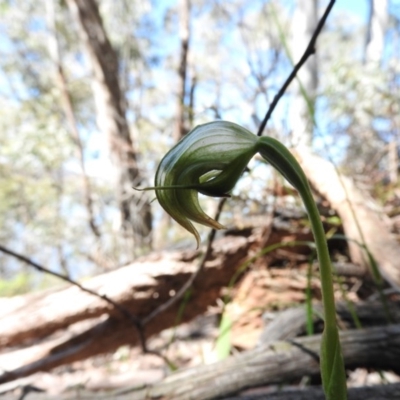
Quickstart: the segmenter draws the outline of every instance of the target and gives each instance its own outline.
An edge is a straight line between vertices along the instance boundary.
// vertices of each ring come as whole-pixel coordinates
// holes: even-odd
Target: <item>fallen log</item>
[[[81,400],[131,400],[131,393],[122,394],[102,395],[98,393],[94,394],[81,389],[74,391],[53,396],[42,393],[37,393],[40,389],[30,385],[21,387],[20,394],[14,395],[7,395],[2,396],[2,400],[20,400],[23,394],[29,394],[28,400],[75,400],[78,398]],[[321,387],[307,387],[303,389],[292,389],[288,390],[282,389],[276,392],[262,394],[244,394],[236,396],[223,397],[219,397],[219,400],[325,400],[325,396]],[[400,383],[394,383],[396,384],[376,385],[377,386],[349,388],[348,393],[348,400],[398,400],[400,397]],[[164,397],[158,400],[166,400]]]
[[[303,149],[299,149],[296,154],[300,163],[313,187],[329,202],[331,206],[338,214],[342,222],[345,234],[350,241],[348,242],[352,261],[356,264],[363,265],[367,271],[370,267],[368,259],[364,250],[358,245],[354,241],[365,245],[378,263],[382,275],[392,286],[400,290],[400,248],[396,239],[390,231],[390,224],[387,217],[374,199],[366,193],[357,188],[350,178],[339,175],[333,164]]]
[[[310,336],[287,341],[280,341],[266,344],[211,365],[206,365],[175,373],[160,382],[143,389],[131,393],[130,400],[168,399],[181,400],[205,400],[218,398],[239,392],[247,388],[292,381],[307,376],[314,376],[319,375],[319,361],[320,335]],[[400,355],[400,325],[391,325],[384,327],[377,327],[366,329],[345,331],[340,333],[340,337],[346,368],[352,368],[363,367],[400,372],[400,366],[398,362]]]
[[[0,322],[0,345],[3,349],[8,346],[36,344],[37,340],[59,331],[66,331],[68,327],[81,321],[102,317],[103,319],[77,334],[73,332],[62,335],[44,346],[39,344],[32,349],[22,349],[19,357],[3,355],[3,360],[14,359],[12,367],[1,361],[0,368],[7,372],[0,376],[0,381],[5,382],[19,377],[98,354],[112,351],[123,344],[138,345],[139,335],[132,322],[102,299],[83,292],[78,287],[68,287],[61,290],[41,293],[0,300],[1,309]],[[146,317],[175,294],[198,268],[197,252],[166,252],[154,254],[130,265],[86,281],[84,286],[112,299],[131,313],[139,320]],[[223,237],[215,242],[213,250],[203,269],[192,285],[190,297],[179,322],[185,322],[206,311],[207,307],[219,298],[221,288],[229,284],[231,277],[247,256],[248,252],[258,239],[253,235],[247,237],[236,235]],[[143,328],[142,334],[146,338],[176,324],[176,320],[181,301],[150,320]],[[27,357],[22,357],[22,353],[32,355]]]
[[[79,331],[72,326],[67,332],[60,337],[22,349],[16,350],[0,355],[0,366],[7,372],[0,376],[0,384],[32,374],[38,371],[44,371],[101,353],[113,351],[122,344],[131,343],[138,340],[137,333],[126,320],[118,320],[104,315],[102,320],[94,319],[85,322],[83,331]],[[288,340],[306,333],[306,312],[304,306],[285,310],[277,314],[275,318],[268,324],[261,334],[259,340],[260,344],[281,340]],[[354,305],[354,312],[363,326],[387,325],[389,316],[391,322],[400,320],[400,308],[399,303],[391,303],[388,317],[386,307],[379,302],[366,302]],[[337,303],[338,318],[343,329],[354,328],[354,319],[346,303]],[[316,324],[321,321],[319,317],[322,311],[321,304],[314,304],[314,319]],[[172,312],[170,321],[174,321],[174,316]]]
[[[375,301],[373,302],[362,302],[351,305],[352,311],[348,303],[342,302],[338,302],[336,305],[337,318],[342,329],[357,328],[354,316],[357,318],[357,322],[363,327],[382,326],[400,322],[400,302],[394,302],[387,304],[383,304]],[[266,343],[278,340],[288,340],[306,334],[307,312],[305,306],[293,307],[277,313],[266,313],[264,319],[267,323],[260,336],[259,343]],[[314,325],[320,324],[320,329],[315,329],[316,332],[322,332],[322,322],[323,308],[321,304],[313,304],[313,321]]]
[[[266,394],[253,394],[223,398],[219,400],[325,400],[325,396],[321,387],[307,387],[307,388],[296,390],[283,390],[276,393]],[[350,388],[348,391],[348,400],[396,400],[400,398],[400,383],[395,384],[379,385],[368,387],[364,387]]]
[[[69,287],[59,290],[51,290],[41,293],[0,300],[0,322],[0,347],[19,345],[17,349],[9,350],[0,355],[0,366],[5,372],[0,378],[0,382],[5,382],[96,355],[113,351],[123,344],[135,345],[139,344],[138,331],[129,319],[125,318],[115,309],[102,299],[81,291],[75,287]],[[86,287],[108,296],[131,312],[139,319],[145,318],[161,304],[168,300],[173,291],[177,291],[197,268],[197,252],[171,252],[153,254],[131,265],[91,279],[84,283]],[[235,270],[239,267],[251,247],[259,247],[259,236],[247,228],[245,237],[238,231],[215,242],[213,251],[203,270],[197,278],[191,292],[191,297],[179,322],[185,322],[204,312],[220,295],[221,288],[227,285]],[[146,338],[175,324],[181,302],[172,307],[159,315],[143,327],[143,336]],[[275,230],[269,239],[274,243],[284,236]],[[292,232],[290,240],[297,240]]]
[[[81,291],[78,287],[70,286],[59,290],[53,290],[9,298],[0,298],[0,348],[28,343],[32,340],[37,340],[80,321],[101,316],[105,314],[116,320],[124,318],[119,311],[102,299]],[[123,307],[139,319],[146,317],[159,306],[171,298],[195,271],[198,265],[198,252],[165,252],[153,254],[122,268],[92,278],[83,283],[83,286],[109,298]],[[213,251],[193,287],[191,302],[186,311],[186,320],[204,311],[209,304],[218,297],[221,287],[227,284],[236,269],[246,257],[249,250],[255,242],[255,236],[247,237],[238,235],[224,237],[215,242]],[[163,330],[170,325],[164,318],[173,318],[169,313],[168,316],[158,316],[156,325],[161,325]],[[146,330],[153,333],[160,330],[155,326],[149,326]]]
[[[259,395],[239,394],[249,388],[261,387],[295,381],[305,376],[319,376],[319,364],[320,334],[286,341],[275,341],[241,353],[219,362],[176,372],[159,382],[144,388],[126,388],[106,394],[92,394],[82,388],[66,393],[57,395],[56,399],[94,399],[103,400],[107,399],[130,400],[165,400],[169,399],[180,400],[209,400],[214,399],[239,400],[260,400],[323,399],[321,388],[308,388],[290,393],[276,393]],[[360,367],[400,372],[400,366],[398,362],[400,355],[400,324],[356,330],[342,331],[340,337],[346,368],[350,369]],[[349,389],[349,399],[360,400],[396,399],[400,389],[399,384],[369,388]],[[56,398],[40,393],[29,393],[29,400],[51,400]],[[15,397],[9,396],[4,399],[15,400]]]

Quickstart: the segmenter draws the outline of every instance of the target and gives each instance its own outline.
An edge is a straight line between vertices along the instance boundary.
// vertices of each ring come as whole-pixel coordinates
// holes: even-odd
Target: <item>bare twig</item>
[[[284,94],[286,90],[289,86],[296,76],[298,72],[305,63],[309,57],[315,53],[316,49],[315,47],[316,41],[325,23],[327,18],[331,11],[334,5],[335,0],[331,0],[328,5],[322,17],[319,22],[315,31],[312,36],[310,41],[303,55],[299,61],[294,67],[292,71],[281,88],[275,96],[260,126],[258,131],[257,136],[261,136],[264,130],[266,125],[278,103]]]

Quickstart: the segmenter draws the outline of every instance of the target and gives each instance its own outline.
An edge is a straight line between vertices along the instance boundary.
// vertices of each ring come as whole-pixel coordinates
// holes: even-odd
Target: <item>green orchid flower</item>
[[[164,156],[158,167],[155,178],[155,188],[157,199],[166,212],[182,226],[195,236],[198,245],[200,239],[197,231],[192,222],[196,222],[215,229],[224,229],[222,225],[204,213],[200,206],[198,199],[198,193],[215,197],[228,197],[254,154],[259,153],[286,177],[293,186],[308,185],[304,174],[299,174],[296,169],[281,168],[281,164],[287,164],[286,157],[297,163],[292,155],[281,143],[270,137],[258,137],[239,125],[224,121],[217,121],[198,126],[190,132]]]
[[[337,326],[330,258],[321,219],[306,177],[296,159],[286,147],[278,141],[270,137],[258,137],[242,127],[231,122],[219,121],[198,126],[191,131],[166,154],[159,164],[155,178],[155,192],[160,205],[182,226],[194,235],[199,246],[200,237],[192,222],[196,222],[215,229],[225,228],[220,223],[204,213],[199,204],[198,193],[216,197],[228,197],[253,156],[258,153],[285,177],[288,181],[299,192],[308,213],[316,245],[320,268],[323,303],[324,307],[324,329],[321,345],[321,374],[326,398],[330,400],[346,400],[346,378]]]
[[[166,212],[182,226],[195,236],[198,244],[201,240],[198,233],[192,222],[196,222],[215,229],[221,229],[225,227],[204,213],[199,204],[198,193],[216,197],[224,197],[228,196],[256,151],[257,137],[235,124],[221,121],[198,126],[189,133],[174,147],[166,154],[159,164],[155,178],[155,188],[157,199]]]

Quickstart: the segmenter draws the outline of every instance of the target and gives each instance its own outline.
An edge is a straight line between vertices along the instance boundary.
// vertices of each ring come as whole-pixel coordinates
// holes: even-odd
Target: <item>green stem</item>
[[[324,310],[324,331],[322,336],[321,349],[321,373],[326,399],[331,400],[345,400],[347,397],[346,382],[346,378],[337,325],[333,283],[332,268],[326,239],[320,215],[308,184],[303,186],[299,191],[309,216],[317,251],[320,272],[322,292],[322,298]]]
[[[331,263],[324,229],[321,220],[320,215],[315,202],[313,199],[310,189],[308,187],[307,190],[302,191],[301,196],[308,213],[316,246],[319,263],[322,291],[322,297],[325,314],[325,326],[336,327],[336,315],[334,295]]]
[[[295,158],[285,146],[276,140],[270,137],[261,137],[256,145],[255,149],[293,185],[298,191],[302,199],[308,213],[314,237],[319,263],[321,282],[322,296],[324,311],[324,329],[322,337],[320,362],[323,387],[327,400],[345,400],[347,397],[346,382],[346,378],[337,325],[332,273],[331,263],[325,234],[319,212],[312,195],[308,181],[301,167]]]

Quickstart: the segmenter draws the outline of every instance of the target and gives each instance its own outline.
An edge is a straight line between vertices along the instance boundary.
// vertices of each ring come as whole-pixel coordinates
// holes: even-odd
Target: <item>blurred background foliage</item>
[[[113,162],[110,138],[101,123],[93,87],[97,78],[90,53],[83,42],[78,20],[72,10],[80,1],[68,0],[0,1],[0,243],[54,270],[77,278],[120,266],[149,251],[167,246],[195,246],[181,228],[167,220],[157,202],[150,203],[152,220],[151,244],[142,245],[124,226],[118,202],[118,163]],[[294,54],[299,36],[294,27],[303,1],[249,0],[220,1],[216,0],[140,0],[99,0],[90,4],[97,7],[105,33],[118,59],[118,76],[124,112],[140,178],[130,185],[151,186],[157,163],[174,141],[195,125],[215,119],[227,119],[243,125],[255,132],[270,102],[292,68],[288,52],[282,45],[281,27]],[[315,118],[318,126],[310,129],[314,151],[334,161],[342,171],[387,196],[386,184],[396,198],[400,117],[400,1],[382,1],[384,10],[377,10],[377,1],[358,0],[352,2],[338,1],[317,44],[317,87],[315,95]],[[265,205],[273,194],[272,181],[276,179],[263,163],[254,160],[227,207],[222,219],[227,223],[265,212]],[[13,295],[54,282],[29,271],[28,267],[0,253],[0,295]],[[297,145],[293,138],[294,122],[288,116],[296,94],[294,89],[287,92],[266,131],[289,145]],[[385,17],[380,31],[382,46],[371,54],[369,47],[378,34],[373,30],[373,13],[380,11]],[[320,15],[328,2],[314,1]],[[208,210],[215,208],[215,202],[203,199]],[[68,100],[72,109],[74,128],[68,115]],[[60,75],[66,85],[60,84]]]

